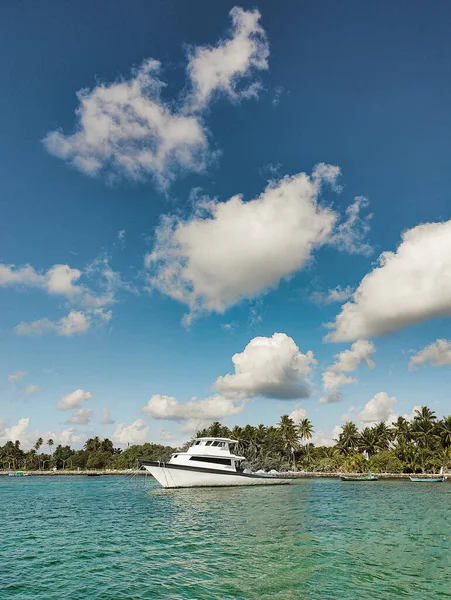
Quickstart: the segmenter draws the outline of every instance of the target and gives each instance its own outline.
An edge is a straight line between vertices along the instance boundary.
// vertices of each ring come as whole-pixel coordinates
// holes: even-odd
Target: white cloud
[[[429,362],[434,366],[451,365],[451,341],[444,339],[437,339],[435,342],[427,346],[413,356],[411,358],[409,362],[409,369],[413,369],[418,366],[423,365]]]
[[[31,384],[27,386],[25,390],[25,394],[31,394],[39,392],[39,387],[35,385]]]
[[[26,375],[26,372],[22,371],[17,371],[14,373],[9,375],[8,378],[8,382],[12,383],[16,383]]]
[[[124,444],[142,444],[149,441],[150,429],[147,423],[142,419],[138,419],[129,425],[125,425],[124,423],[118,424],[112,438],[115,443]]]
[[[420,323],[434,317],[451,315],[451,221],[421,224],[403,233],[401,243],[395,252],[383,252],[379,258],[378,266],[365,276],[355,292],[351,301],[344,304],[334,322],[328,325],[332,330],[325,338],[331,341],[343,341],[386,334],[399,330],[407,326]]]
[[[101,423],[104,425],[109,425],[114,423],[115,421],[111,418],[110,411],[108,408],[104,407],[102,410],[102,419]]]
[[[18,267],[11,265],[0,265],[0,286],[29,287],[42,290],[51,295],[63,296],[69,303],[83,310],[71,310],[68,315],[55,321],[45,318],[30,322],[22,322],[15,327],[15,332],[20,335],[40,334],[51,331],[63,336],[68,336],[86,331],[91,325],[104,323],[110,320],[113,312],[105,310],[106,306],[115,302],[116,291],[121,288],[129,289],[127,285],[122,282],[120,275],[111,269],[108,257],[104,256],[87,266],[84,272],[62,264],[55,265],[46,271],[39,272],[29,265]],[[79,281],[82,276],[97,277],[100,292],[96,293],[92,291],[84,284]]]
[[[84,425],[90,422],[92,413],[92,409],[84,409],[82,408],[76,411],[75,411],[71,418],[68,421],[68,423],[80,425]]]
[[[87,400],[91,398],[92,394],[81,389],[78,389],[67,395],[61,397],[58,403],[58,408],[61,410],[68,410],[73,409],[80,406],[82,402]]]
[[[8,428],[4,427],[0,427],[0,445],[4,445],[7,441],[11,441],[15,442],[17,440],[22,441],[27,431],[30,422],[30,418],[21,418],[18,423]]]
[[[236,399],[228,398],[218,394],[200,401],[193,399],[185,403],[181,403],[175,398],[170,396],[156,394],[151,396],[146,406],[142,408],[142,412],[148,413],[152,418],[165,420],[182,421],[193,419],[205,422],[209,422],[240,413],[244,408],[245,402],[237,403]]]
[[[42,437],[44,440],[53,439],[55,444],[69,445],[73,446],[79,444],[83,439],[83,434],[78,433],[71,427],[60,432],[56,431],[29,431],[30,417],[19,419],[18,423],[8,428],[4,426],[0,423],[0,446],[9,441],[20,441],[22,450],[27,450],[32,448],[38,438]]]
[[[362,361],[366,362],[367,366],[370,368],[374,368],[374,363],[372,357],[375,351],[374,343],[366,340],[358,340],[352,344],[351,348],[339,353],[335,355],[336,360],[334,364],[329,367],[331,371],[339,373],[350,372],[354,372]]]
[[[363,427],[371,427],[380,422],[384,422],[391,425],[398,417],[398,414],[393,411],[394,407],[397,401],[395,397],[389,397],[387,393],[383,392],[379,392],[365,405],[363,410],[358,415],[359,418]]]
[[[91,319],[85,314],[79,311],[71,311],[67,316],[62,318],[55,322],[45,318],[34,321],[30,323],[22,322],[15,327],[15,333],[18,335],[39,335],[48,332],[54,332],[60,335],[68,337],[78,333],[82,333],[88,330],[91,324]],[[111,315],[110,311],[107,313],[101,313]]]
[[[44,138],[43,142],[49,152],[66,161],[87,175],[95,176],[106,170],[112,176],[120,176],[133,180],[142,180],[152,175],[159,185],[164,187],[173,180],[178,171],[183,170],[198,172],[205,168],[207,157],[207,137],[201,120],[196,117],[172,111],[169,105],[162,99],[162,91],[165,85],[158,77],[162,65],[157,60],[145,59],[128,80],[123,78],[113,83],[101,83],[92,89],[82,89],[77,94],[79,105],[76,111],[77,125],[75,133],[65,136],[61,131],[53,131]]]
[[[232,19],[232,30],[229,39],[221,40],[215,47],[203,46],[194,48],[190,53],[188,71],[193,87],[193,109],[201,109],[205,107],[215,92],[222,92],[234,100],[257,96],[261,86],[256,80],[240,90],[237,86],[240,79],[249,77],[257,70],[264,70],[268,68],[269,47],[266,38],[265,32],[259,24],[260,16],[259,10],[246,11],[236,6],[229,12]]]
[[[342,432],[343,431],[343,427],[340,425],[335,425],[332,431],[332,438],[334,441],[338,440],[339,436]]]
[[[348,285],[345,289],[340,286],[336,286],[336,287],[330,290],[326,293],[318,292],[314,292],[311,294],[311,298],[316,304],[320,305],[325,305],[337,302],[343,302],[351,297],[353,292],[352,288]]]
[[[300,421],[307,417],[307,412],[305,409],[301,408],[295,408],[289,415],[289,416],[294,422],[297,426],[300,422]]]
[[[233,26],[231,38],[220,42],[214,47],[193,47],[189,53],[187,71],[192,90],[187,97],[166,101],[163,94],[166,84],[160,79],[161,63],[151,58],[145,59],[132,73],[128,79],[122,77],[111,83],[99,83],[92,89],[82,89],[76,94],[79,104],[75,113],[77,122],[74,133],[66,135],[59,131],[52,131],[45,136],[43,143],[50,153],[68,162],[75,168],[92,177],[105,173],[110,181],[120,177],[137,181],[153,177],[160,187],[166,188],[180,172],[202,172],[215,154],[208,149],[208,135],[200,111],[204,109],[215,91],[224,93],[233,99],[257,96],[259,84],[254,80],[244,89],[237,89],[238,79],[250,77],[256,69],[267,69],[268,48],[264,32],[258,24],[259,11],[244,11],[236,6],[231,12]]]
[[[161,428],[158,431],[158,436],[160,440],[165,441],[170,441],[174,439],[174,435],[166,430]]]
[[[21,287],[28,287],[41,289],[52,295],[60,295],[64,297],[72,303],[86,309],[93,309],[101,307],[111,303],[114,299],[111,294],[103,295],[97,295],[91,292],[87,286],[77,283],[83,274],[79,269],[75,269],[65,264],[56,264],[46,271],[41,273],[37,271],[29,265],[21,267],[0,264],[0,286]]]
[[[357,254],[370,255],[373,251],[372,247],[364,241],[370,229],[369,221],[373,215],[369,214],[362,218],[360,213],[363,208],[367,208],[369,203],[367,198],[360,196],[355,198],[354,202],[346,210],[346,219],[342,223],[338,224],[331,238],[331,242],[335,244],[340,249],[352,254]]]
[[[416,411],[420,411],[422,407],[419,405],[415,405],[412,409],[411,413],[407,414],[404,414],[403,417],[405,419],[409,422],[412,422],[414,419],[417,413]]]
[[[323,388],[327,392],[327,396],[320,398],[320,403],[335,403],[341,401],[341,397],[340,390],[341,386],[357,382],[357,379],[344,375],[344,373],[354,372],[362,361],[366,362],[369,368],[373,368],[374,364],[372,357],[375,351],[374,343],[364,340],[358,340],[352,344],[351,348],[337,354],[335,356],[336,361],[323,372],[322,377]]]
[[[235,354],[232,358],[235,372],[218,378],[213,386],[223,394],[240,394],[248,397],[260,395],[272,398],[286,399],[303,398],[311,395],[311,386],[308,378],[316,364],[313,352],[309,351],[305,354],[301,353],[298,347],[292,338],[283,333],[276,333],[271,337],[257,337],[251,340],[242,353]]]
[[[337,426],[335,427],[330,437],[326,437],[324,433],[320,430],[317,430],[313,435],[311,440],[309,440],[309,443],[313,443],[316,447],[322,446],[331,447],[335,445],[336,441]]]
[[[309,261],[315,249],[327,243],[336,243],[332,236],[340,214],[318,202],[321,190],[326,183],[336,188],[336,180],[340,171],[338,167],[322,164],[315,167],[311,176],[302,173],[271,182],[259,197],[246,202],[239,194],[225,202],[203,201],[198,204],[192,217],[184,220],[176,216],[165,216],[156,230],[154,250],[145,256],[145,266],[150,269],[149,286],[187,305],[191,311],[187,321],[203,311],[221,313],[244,298],[253,298],[270,288],[275,288],[282,279],[288,279]]]

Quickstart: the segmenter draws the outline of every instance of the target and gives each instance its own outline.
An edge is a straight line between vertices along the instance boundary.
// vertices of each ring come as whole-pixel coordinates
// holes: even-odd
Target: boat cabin
[[[245,459],[245,457],[234,454],[238,441],[227,438],[204,437],[195,439],[191,447],[185,452],[181,452],[173,454],[170,460],[170,464],[179,464],[185,466],[207,468],[224,470],[238,472],[242,472],[242,463]]]

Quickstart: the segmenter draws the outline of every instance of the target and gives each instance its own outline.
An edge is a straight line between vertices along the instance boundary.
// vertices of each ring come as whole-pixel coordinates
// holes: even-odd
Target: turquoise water
[[[23,600],[223,599],[388,600],[399,598],[428,600],[451,597],[451,484],[413,484],[408,482],[344,483],[337,480],[303,480],[289,486],[184,490],[162,490],[148,481],[145,490],[143,478],[131,483],[124,478],[48,477],[10,478],[0,476],[0,599]]]

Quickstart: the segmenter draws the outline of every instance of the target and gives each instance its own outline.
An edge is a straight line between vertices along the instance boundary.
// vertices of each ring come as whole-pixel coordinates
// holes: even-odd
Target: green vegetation
[[[26,452],[21,449],[18,441],[14,442],[10,441],[0,448],[0,469],[49,470],[55,468],[77,470],[126,469],[136,467],[137,459],[144,458],[151,460],[169,460],[171,454],[176,449],[169,447],[150,443],[132,446],[123,451],[119,448],[114,448],[111,440],[97,437],[87,440],[82,450],[75,450],[68,446],[57,445],[52,454],[39,452],[44,443],[40,437],[33,448]],[[53,440],[49,439],[46,444],[50,451],[54,444]]]
[[[359,431],[355,423],[346,422],[334,447],[314,446],[311,442],[314,430],[309,419],[302,419],[297,426],[288,415],[283,415],[277,425],[268,427],[261,425],[229,428],[216,422],[206,429],[198,432],[196,436],[229,437],[238,440],[238,453],[247,457],[247,466],[252,469],[302,470],[312,472],[364,472],[368,470],[381,473],[437,473],[441,467],[451,468],[451,416],[438,420],[434,412],[427,407],[420,407],[411,423],[401,417],[389,427],[383,422]],[[110,440],[97,437],[87,440],[82,450],[75,450],[68,446],[57,445],[52,453],[39,452],[45,441],[40,437],[31,450],[24,452],[20,447],[20,443],[10,441],[0,448],[0,469],[48,470],[53,468],[62,469],[121,469],[134,468],[139,458],[168,461],[175,448],[149,443],[131,446],[125,450],[115,448]],[[50,452],[54,443],[50,438],[46,443]],[[190,439],[183,448],[192,444]]]
[[[391,427],[382,422],[359,431],[355,423],[349,421],[343,425],[342,432],[333,447],[315,446],[310,442],[313,434],[313,427],[309,419],[304,419],[297,425],[286,415],[282,416],[278,425],[267,427],[262,425],[228,428],[218,423],[214,423],[208,428],[199,432],[197,436],[214,436],[231,437],[239,442],[238,451],[247,457],[249,466],[253,469],[301,470],[312,472],[364,472],[368,470],[381,473],[436,473],[442,468],[451,468],[451,416],[438,420],[434,412],[427,407],[421,407],[415,414],[413,421],[409,422],[401,416]]]

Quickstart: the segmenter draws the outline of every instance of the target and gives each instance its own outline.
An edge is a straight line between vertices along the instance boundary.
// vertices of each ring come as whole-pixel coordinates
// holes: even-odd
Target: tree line
[[[312,472],[355,472],[420,473],[437,472],[451,467],[451,415],[438,420],[433,410],[425,406],[416,410],[411,422],[400,416],[391,426],[381,422],[361,430],[351,421],[346,422],[333,446],[315,446],[312,442],[314,428],[310,420],[305,418],[296,424],[288,415],[283,415],[277,425],[237,426],[230,428],[217,422],[198,432],[196,437],[228,437],[238,441],[238,452],[246,457],[246,466],[252,470],[300,470]],[[139,458],[167,461],[176,448],[150,443],[131,446],[124,450],[114,447],[111,440],[95,437],[87,440],[81,450],[74,450],[68,445],[57,445],[53,451],[53,440],[38,439],[34,447],[27,451],[21,450],[19,441],[9,441],[0,448],[0,469],[46,470],[51,469],[121,469],[134,468]],[[189,440],[181,449],[186,449],[193,441]],[[47,445],[49,452],[40,451]]]

